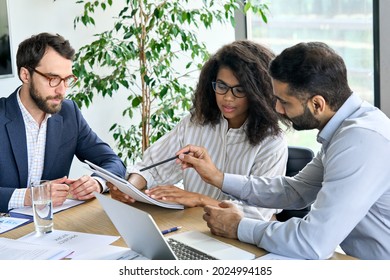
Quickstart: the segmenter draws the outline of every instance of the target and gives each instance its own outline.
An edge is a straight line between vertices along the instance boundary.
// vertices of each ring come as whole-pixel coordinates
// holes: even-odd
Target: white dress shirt
[[[276,137],[267,137],[259,144],[253,146],[249,142],[245,132],[246,124],[244,123],[242,127],[237,129],[228,129],[228,123],[226,119],[221,116],[220,123],[214,126],[208,125],[201,125],[195,124],[190,121],[190,115],[188,115],[171,131],[161,138],[146,150],[143,157],[143,161],[133,166],[128,168],[128,173],[137,173],[142,175],[146,179],[148,189],[158,185],[175,184],[182,181],[184,189],[189,191],[203,194],[218,200],[231,199],[231,196],[225,194],[218,189],[204,182],[193,169],[187,169],[184,171],[173,161],[172,161],[142,172],[138,171],[143,168],[170,157],[174,156],[177,151],[189,144],[206,147],[213,161],[220,170],[231,173],[246,175],[264,175],[268,176],[281,175],[285,174],[287,158],[288,156],[287,144],[283,135]],[[274,214],[281,210],[275,209],[268,209],[253,207],[245,207],[241,205],[247,216],[255,217],[259,219],[269,220]],[[241,204],[237,200],[236,203]]]
[[[22,103],[20,99],[20,88],[17,95],[17,101],[21,111],[25,125],[27,146],[28,160],[28,179],[25,186],[20,186],[22,187],[29,186],[30,182],[36,181],[40,180],[43,172],[45,149],[46,140],[47,122],[48,118],[51,117],[51,114],[47,114],[41,124],[37,123]],[[27,188],[22,188],[20,189],[16,189],[10,199],[8,206],[9,209],[18,208],[24,206],[24,199]]]

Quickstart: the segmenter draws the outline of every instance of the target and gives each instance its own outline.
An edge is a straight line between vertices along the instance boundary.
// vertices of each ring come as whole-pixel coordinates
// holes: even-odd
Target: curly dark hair
[[[268,67],[271,61],[275,56],[271,50],[257,43],[247,40],[238,40],[224,46],[213,55],[209,59],[202,68],[199,79],[193,98],[193,105],[191,109],[191,121],[203,125],[208,124],[215,125],[219,123],[221,114],[216,101],[215,93],[212,87],[212,82],[216,81],[217,73],[221,67],[227,67],[232,71],[239,82],[240,86],[244,89],[248,100],[248,114],[247,125],[245,130],[251,145],[258,145],[262,140],[269,136],[275,136],[281,133],[281,129],[279,126],[280,117],[275,110],[275,101],[271,79],[268,73]]]

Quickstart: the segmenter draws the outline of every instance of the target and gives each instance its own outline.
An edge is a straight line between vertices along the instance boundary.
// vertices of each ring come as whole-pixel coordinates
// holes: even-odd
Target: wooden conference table
[[[177,210],[167,209],[152,205],[141,203],[135,203],[134,206],[149,213],[154,219],[156,223],[161,230],[171,228],[177,226],[182,226],[179,232],[191,230],[199,231],[225,242],[233,245],[253,253],[258,257],[267,253],[267,252],[253,245],[230,239],[216,236],[211,234],[205,222],[202,218],[203,213],[203,209],[199,207],[191,208],[187,208],[183,210]],[[84,203],[69,209],[54,214],[54,228],[60,230],[72,231],[97,234],[120,236],[118,232],[104,211],[97,199],[93,199]],[[34,227],[33,222],[26,225],[1,234],[0,237],[5,237],[15,239],[19,238],[33,231]],[[354,258],[336,252],[331,259],[352,259]],[[123,239],[121,238],[111,245],[127,247]],[[131,219],[129,216],[129,225],[131,225]],[[172,232],[171,235],[178,232]]]

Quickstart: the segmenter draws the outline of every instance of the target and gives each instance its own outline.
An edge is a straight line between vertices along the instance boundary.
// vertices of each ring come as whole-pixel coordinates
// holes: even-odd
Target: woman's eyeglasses
[[[212,85],[214,92],[220,95],[225,95],[230,89],[232,93],[236,98],[242,98],[246,97],[246,94],[241,86],[235,86],[231,87],[221,82],[212,82]]]

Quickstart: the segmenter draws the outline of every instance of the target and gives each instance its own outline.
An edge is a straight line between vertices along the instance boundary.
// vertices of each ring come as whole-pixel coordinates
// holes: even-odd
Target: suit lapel
[[[20,184],[23,185],[27,183],[28,173],[28,167],[27,146],[26,139],[25,126],[21,112],[17,102],[16,93],[17,95],[18,90],[17,90],[8,98],[9,104],[6,109],[6,116],[10,121],[6,124],[6,128],[8,133],[10,144],[12,148],[12,152],[17,166],[19,176]]]
[[[62,138],[63,126],[63,116],[56,114],[48,119],[46,139],[45,155],[44,168],[42,176],[43,179],[47,178],[53,166],[55,159],[57,155],[58,149],[61,142],[60,139]]]
[[[24,123],[22,118],[12,121],[6,125],[12,149],[13,154],[17,165],[19,176],[20,183],[23,185],[27,183],[28,169],[27,147],[26,140],[26,136]]]

